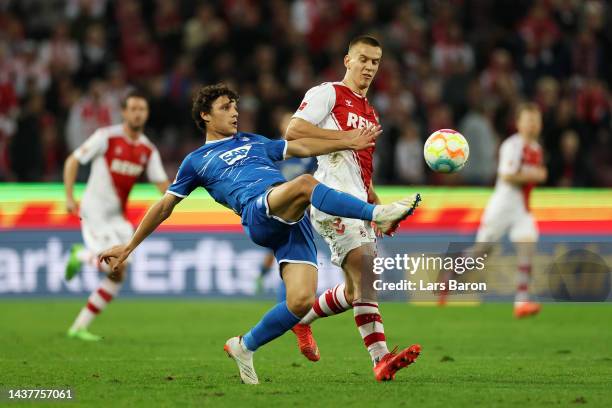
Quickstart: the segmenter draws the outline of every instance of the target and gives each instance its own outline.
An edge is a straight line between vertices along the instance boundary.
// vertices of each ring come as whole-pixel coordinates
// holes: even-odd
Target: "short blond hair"
[[[523,102],[518,105],[515,111],[515,117],[518,121],[518,119],[523,112],[537,113],[541,114],[541,110],[539,106],[534,102]]]

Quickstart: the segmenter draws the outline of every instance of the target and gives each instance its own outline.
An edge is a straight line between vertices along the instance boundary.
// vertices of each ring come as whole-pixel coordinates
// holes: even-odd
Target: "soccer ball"
[[[456,131],[451,129],[440,129],[431,134],[425,143],[424,148],[424,157],[427,164],[432,170],[442,173],[452,173],[461,170],[467,162],[469,155],[469,146],[463,135]]]

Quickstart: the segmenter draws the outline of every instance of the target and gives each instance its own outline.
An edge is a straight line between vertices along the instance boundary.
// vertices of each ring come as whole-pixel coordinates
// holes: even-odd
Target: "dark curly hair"
[[[231,89],[226,85],[222,83],[212,85],[204,86],[199,89],[193,99],[192,112],[192,117],[199,129],[205,132],[206,130],[206,123],[199,113],[211,113],[213,101],[222,96],[227,96],[232,101],[238,101],[239,97],[237,93]]]

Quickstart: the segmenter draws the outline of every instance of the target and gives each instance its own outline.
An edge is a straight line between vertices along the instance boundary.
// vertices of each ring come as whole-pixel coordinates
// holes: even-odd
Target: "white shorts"
[[[87,249],[97,255],[113,246],[127,244],[130,240],[134,231],[133,227],[122,215],[117,215],[104,220],[89,218],[82,216],[81,224],[81,228],[84,242]]]
[[[497,242],[507,233],[509,233],[509,237],[512,242],[536,242],[539,235],[537,225],[533,217],[524,207],[510,208],[503,208],[487,206],[482,217],[480,226],[477,233],[476,242]]]
[[[372,243],[376,243],[376,235],[369,221],[349,218],[343,218],[327,214],[311,206],[311,221],[315,230],[322,236],[330,248],[331,254],[331,260],[334,265],[341,267],[345,258],[350,251],[363,245]]]

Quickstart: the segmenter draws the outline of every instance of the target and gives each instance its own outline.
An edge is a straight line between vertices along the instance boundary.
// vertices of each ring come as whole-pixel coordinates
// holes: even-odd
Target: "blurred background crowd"
[[[184,155],[203,142],[190,117],[191,94],[198,85],[226,81],[241,93],[239,129],[280,138],[279,122],[284,113],[295,111],[307,89],[324,81],[339,81],[344,73],[343,59],[349,39],[360,34],[371,34],[382,40],[383,61],[368,98],[379,112],[385,132],[377,144],[375,182],[383,184],[456,184],[489,185],[494,181],[498,143],[514,132],[513,109],[521,100],[534,100],[542,107],[544,122],[542,138],[551,186],[612,186],[612,4],[603,0],[378,0],[273,0],[261,1],[239,0],[0,0],[0,181],[60,181],[64,158],[97,128],[120,121],[120,99],[132,86],[145,90],[149,97],[151,114],[146,133],[158,147],[171,178]],[[455,177],[441,177],[425,170],[421,146],[432,130],[455,127],[470,141],[471,156],[469,165]]]

